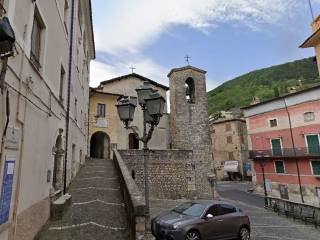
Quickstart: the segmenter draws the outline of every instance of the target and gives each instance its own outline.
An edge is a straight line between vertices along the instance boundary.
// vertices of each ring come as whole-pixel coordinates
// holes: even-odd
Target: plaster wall
[[[0,229],[0,235],[5,232],[9,232],[10,239],[31,239],[47,220],[49,216],[50,198],[52,191],[52,177],[54,156],[52,152],[58,133],[59,128],[65,129],[66,103],[67,75],[63,85],[63,101],[59,98],[61,66],[68,72],[69,33],[65,29],[63,17],[64,0],[51,1],[5,0],[5,5],[17,38],[17,54],[9,59],[8,68],[5,80],[10,97],[10,114],[9,129],[17,134],[18,140],[14,147],[8,145],[11,140],[8,135],[3,152],[1,154],[1,169],[0,178],[2,184],[4,162],[8,159],[15,159],[15,164],[13,188],[10,211],[9,226]],[[90,39],[90,25],[82,25],[82,31],[86,29],[86,35],[80,32],[79,22],[75,13],[74,45],[74,52],[72,64],[71,115],[69,137],[67,175],[68,184],[79,168],[87,152],[87,127],[85,126],[89,99],[88,95],[89,81],[89,63],[92,57],[87,54],[92,44],[83,39]],[[36,7],[45,25],[41,35],[41,47],[40,68],[36,67],[30,59],[31,36],[34,14]],[[0,122],[2,131],[5,123],[5,94],[0,94]],[[89,1],[82,1],[84,19],[89,18],[88,9]],[[71,150],[74,143],[76,147],[74,157]],[[74,8],[78,10],[78,0]],[[77,109],[74,103],[77,98]],[[82,159],[80,159],[80,151],[82,151]]]

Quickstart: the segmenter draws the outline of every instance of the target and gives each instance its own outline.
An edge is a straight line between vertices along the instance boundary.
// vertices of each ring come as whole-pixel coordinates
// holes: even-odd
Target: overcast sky
[[[186,63],[184,58],[187,53],[191,56],[191,65],[207,70],[207,87],[209,91],[223,82],[253,70],[315,55],[313,49],[299,49],[298,47],[311,33],[310,25],[312,20],[307,0],[106,0],[92,0],[94,28],[97,57],[91,64],[91,86],[95,87],[103,80],[131,73],[130,67],[134,65],[136,73],[143,75],[168,86],[167,74],[171,68],[184,66]],[[320,14],[320,0],[312,0],[315,15]]]

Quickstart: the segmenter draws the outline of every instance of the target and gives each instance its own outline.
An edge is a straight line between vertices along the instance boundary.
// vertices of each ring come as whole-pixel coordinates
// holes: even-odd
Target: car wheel
[[[199,232],[194,230],[192,230],[188,232],[186,236],[185,240],[201,240],[201,237]]]
[[[250,240],[250,232],[248,228],[246,227],[241,227],[239,233],[239,240]]]

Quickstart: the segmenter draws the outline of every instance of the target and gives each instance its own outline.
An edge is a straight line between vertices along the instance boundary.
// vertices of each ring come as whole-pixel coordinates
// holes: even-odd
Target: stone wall
[[[150,150],[146,152],[146,156],[148,159],[149,183],[150,193],[150,197],[156,199],[183,199],[181,198],[191,199],[197,196],[196,187],[196,182],[195,165],[192,151],[188,150]],[[120,154],[127,166],[132,176],[135,180],[140,190],[144,192],[144,164],[143,166],[144,150],[119,150]]]

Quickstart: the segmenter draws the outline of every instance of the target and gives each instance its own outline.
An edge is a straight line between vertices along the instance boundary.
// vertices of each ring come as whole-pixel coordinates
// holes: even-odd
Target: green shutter
[[[319,139],[318,135],[310,135],[305,138],[307,138],[308,150],[309,154],[315,154],[320,153],[320,148]]]
[[[281,139],[273,139],[271,140],[272,148],[273,155],[277,156],[281,156],[282,154],[281,143]]]
[[[311,161],[312,168],[313,170],[313,174],[316,175],[320,175],[320,161],[313,160],[315,161]]]
[[[285,173],[284,164],[284,162],[282,161],[275,161],[276,171],[276,173],[280,173],[281,174]]]

